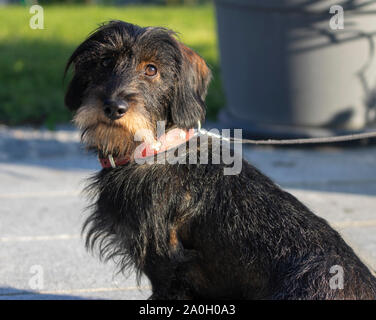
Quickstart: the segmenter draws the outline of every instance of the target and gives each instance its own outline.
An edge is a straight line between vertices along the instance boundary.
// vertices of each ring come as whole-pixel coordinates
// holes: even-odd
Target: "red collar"
[[[171,130],[166,134],[162,135],[154,145],[148,144],[145,142],[138,146],[135,151],[133,155],[134,159],[144,158],[158,154],[167,150],[175,147],[189,140],[194,134],[194,129],[185,130],[177,128]],[[113,168],[124,165],[131,161],[131,156],[114,158],[111,154],[106,158],[98,158],[100,163],[103,168]]]

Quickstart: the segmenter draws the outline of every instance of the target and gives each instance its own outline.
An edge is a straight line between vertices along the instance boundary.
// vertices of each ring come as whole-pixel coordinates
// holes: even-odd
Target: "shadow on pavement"
[[[40,293],[34,291],[22,290],[10,287],[0,287],[0,300],[87,300],[91,298],[85,298],[78,296],[60,294],[56,294]]]

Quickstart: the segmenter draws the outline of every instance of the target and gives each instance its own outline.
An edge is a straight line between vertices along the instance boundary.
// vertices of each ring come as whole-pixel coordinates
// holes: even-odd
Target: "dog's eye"
[[[152,77],[150,76],[155,76],[157,73],[157,69],[154,65],[150,64],[148,64],[145,69],[145,75],[149,76]]]
[[[106,58],[101,61],[101,65],[106,68],[110,66],[112,62],[113,61],[109,58]]]

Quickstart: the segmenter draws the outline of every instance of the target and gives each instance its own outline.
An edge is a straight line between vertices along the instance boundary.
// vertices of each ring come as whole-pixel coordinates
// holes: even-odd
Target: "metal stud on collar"
[[[112,155],[110,154],[108,157],[108,159],[110,163],[112,168],[116,168],[116,164],[114,160]]]
[[[152,146],[152,150],[153,149],[157,151],[159,151],[162,145],[160,141],[155,142]]]

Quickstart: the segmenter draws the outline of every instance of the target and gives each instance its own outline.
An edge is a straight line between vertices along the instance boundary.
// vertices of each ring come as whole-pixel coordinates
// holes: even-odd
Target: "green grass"
[[[27,124],[42,125],[52,128],[57,124],[71,120],[71,115],[65,108],[63,102],[64,91],[63,72],[66,61],[76,46],[95,28],[102,22],[112,19],[119,19],[144,26],[164,26],[179,32],[181,41],[192,47],[205,58],[213,71],[214,77],[210,87],[207,99],[208,111],[208,117],[213,119],[224,103],[224,99],[219,74],[217,46],[213,6],[189,7],[143,7],[139,6],[117,7],[77,6],[44,6],[45,30],[34,30],[29,27],[30,14],[27,7],[14,6],[12,7],[0,7],[0,123],[11,125]]]

